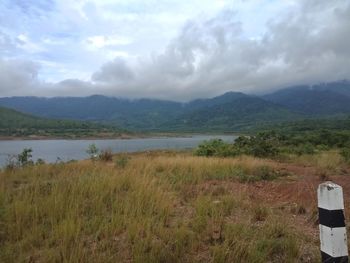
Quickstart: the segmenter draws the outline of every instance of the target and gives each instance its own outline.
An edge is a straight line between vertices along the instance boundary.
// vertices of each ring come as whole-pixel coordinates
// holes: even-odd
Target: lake
[[[4,166],[7,162],[9,156],[19,154],[25,148],[31,148],[33,151],[33,159],[34,161],[40,158],[48,162],[54,162],[58,160],[64,161],[85,159],[89,157],[86,151],[89,145],[94,143],[99,149],[111,149],[113,153],[124,152],[133,152],[149,150],[164,149],[183,149],[194,148],[203,141],[215,138],[219,138],[227,142],[233,142],[236,136],[230,135],[196,135],[189,137],[168,137],[150,138],[128,139],[115,139],[77,140],[8,140],[0,141],[0,167]]]

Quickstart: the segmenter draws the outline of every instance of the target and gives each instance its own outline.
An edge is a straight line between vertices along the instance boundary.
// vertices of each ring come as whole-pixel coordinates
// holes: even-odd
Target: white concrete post
[[[336,262],[348,262],[348,257],[347,238],[344,211],[343,192],[342,187],[332,182],[326,182],[319,185],[317,193],[318,195],[319,224],[320,236],[321,250],[322,262],[327,262],[331,263]]]

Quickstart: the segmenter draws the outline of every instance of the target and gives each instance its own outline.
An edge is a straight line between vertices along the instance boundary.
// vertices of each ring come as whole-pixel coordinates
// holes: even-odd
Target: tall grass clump
[[[106,162],[109,162],[113,160],[113,154],[111,149],[104,149],[106,150],[102,150],[99,155],[98,158],[99,156],[99,160]]]
[[[342,149],[341,149],[340,153],[343,158],[345,162],[349,163],[350,161],[350,147],[348,146],[346,147],[345,147]]]

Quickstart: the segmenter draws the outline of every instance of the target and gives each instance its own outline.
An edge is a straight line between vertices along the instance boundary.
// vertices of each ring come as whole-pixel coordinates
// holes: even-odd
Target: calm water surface
[[[208,140],[214,138],[220,138],[228,142],[233,142],[236,136],[226,135],[196,135],[191,137],[154,138],[126,139],[91,140],[32,140],[0,141],[0,167],[6,164],[9,156],[18,154],[25,148],[32,148],[33,152],[33,160],[40,158],[48,162],[54,162],[58,160],[67,161],[72,159],[77,160],[88,158],[86,151],[89,145],[93,143],[100,149],[105,149],[110,148],[114,153],[121,152],[132,152],[148,150],[163,149],[182,149],[193,148],[205,140]]]

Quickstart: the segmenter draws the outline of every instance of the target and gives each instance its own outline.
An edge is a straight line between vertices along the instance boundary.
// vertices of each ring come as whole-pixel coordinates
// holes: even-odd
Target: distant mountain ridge
[[[229,92],[217,97],[206,99],[199,99],[184,103],[171,101],[150,99],[125,99],[95,95],[87,97],[58,97],[50,98],[28,97],[20,97],[0,98],[0,105],[20,111],[42,117],[91,121],[116,124],[120,127],[131,130],[146,131],[235,131],[266,123],[274,123],[311,118],[315,118],[344,115],[350,114],[350,82],[344,81],[308,86],[289,87],[263,96],[248,95],[240,92]]]
[[[313,115],[320,116],[324,115],[345,114],[350,113],[350,82],[346,81],[330,83],[309,86],[299,86],[286,88],[267,95],[263,96],[264,99],[273,102],[293,111],[308,115]]]
[[[0,105],[6,107],[18,110],[19,111],[32,114],[37,116],[51,118],[58,118],[89,121],[96,121],[106,123],[113,123],[123,127],[138,129],[145,127],[153,127],[157,123],[166,121],[183,110],[182,103],[167,101],[148,99],[130,100],[104,96],[100,95],[94,95],[87,97],[56,97],[52,98],[30,97],[20,97],[0,98]]]

